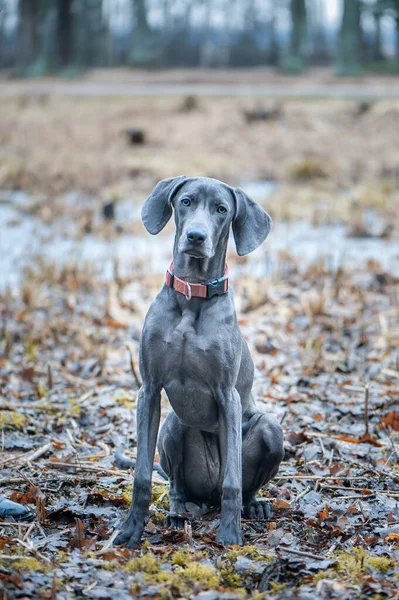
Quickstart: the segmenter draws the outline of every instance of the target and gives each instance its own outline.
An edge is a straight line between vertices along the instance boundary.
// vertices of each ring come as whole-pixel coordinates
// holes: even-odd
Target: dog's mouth
[[[193,257],[199,259],[210,258],[207,254],[197,249],[193,249],[189,248],[183,251],[183,253],[191,257]]]
[[[194,258],[201,259],[211,259],[214,253],[213,248],[209,244],[199,245],[192,245],[187,243],[179,244],[178,249],[180,253]]]

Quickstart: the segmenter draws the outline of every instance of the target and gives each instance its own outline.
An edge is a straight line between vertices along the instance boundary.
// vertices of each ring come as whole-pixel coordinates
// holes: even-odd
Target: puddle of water
[[[265,180],[263,181],[246,181],[242,183],[240,187],[252,198],[261,204],[266,201],[269,196],[278,188],[278,182],[271,180]]]
[[[51,226],[45,225],[37,218],[20,210],[29,198],[21,192],[2,192],[0,196],[0,290],[18,288],[23,267],[32,262],[32,257],[42,255],[50,262],[55,261],[61,264],[71,261],[94,262],[103,280],[112,279],[114,272],[114,261],[118,261],[121,274],[125,275],[131,272],[136,259],[146,258],[149,271],[162,273],[170,262],[173,243],[173,226],[166,235],[155,237],[148,235],[122,234],[109,241],[88,234],[77,240],[68,236],[68,231],[74,231],[76,224],[64,218]],[[373,238],[361,239],[347,237],[347,229],[341,225],[315,227],[303,220],[291,223],[276,223],[268,240],[251,255],[247,263],[232,268],[232,278],[235,271],[256,276],[271,275],[280,263],[280,251],[286,251],[296,259],[300,270],[304,270],[323,257],[333,270],[341,266],[356,267],[366,263],[370,259],[377,260],[385,270],[399,275],[399,240],[387,241]],[[265,201],[277,186],[273,181],[242,184],[243,189],[259,201]],[[117,223],[131,223],[139,218],[140,208],[130,201],[117,204]]]

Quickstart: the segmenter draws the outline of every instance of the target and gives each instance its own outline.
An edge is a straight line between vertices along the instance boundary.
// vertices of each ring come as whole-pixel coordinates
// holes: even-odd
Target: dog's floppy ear
[[[171,178],[165,179],[158,183],[151,194],[144,203],[142,208],[141,215],[143,223],[150,234],[155,235],[159,233],[165,226],[169,220],[172,214],[172,208],[171,203],[174,196],[177,192],[188,179],[184,176],[179,176]]]
[[[270,216],[265,212],[263,208],[252,199],[240,188],[236,188],[232,190],[236,206],[236,210],[232,225],[234,238],[238,255],[241,256],[248,254],[255,250],[266,238],[270,232],[272,221]]]

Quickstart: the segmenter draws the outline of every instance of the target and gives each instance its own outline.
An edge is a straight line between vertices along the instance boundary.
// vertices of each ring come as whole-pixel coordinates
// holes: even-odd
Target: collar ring
[[[186,282],[187,287],[188,291],[188,294],[185,295],[186,300],[189,301],[192,297],[192,290],[191,286],[189,282]]]

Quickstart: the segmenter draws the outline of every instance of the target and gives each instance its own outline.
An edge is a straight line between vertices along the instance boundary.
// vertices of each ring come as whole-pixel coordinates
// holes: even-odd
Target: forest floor
[[[75,100],[25,96],[3,100],[0,127],[0,329],[0,493],[29,507],[36,516],[31,522],[0,521],[0,582],[6,598],[160,598],[237,599],[251,596],[260,599],[398,598],[399,524],[399,180],[397,138],[399,107],[393,100],[364,106],[352,101],[291,101],[270,107],[262,102],[262,111],[278,109],[274,116],[248,123],[244,111],[259,109],[253,102],[230,99],[202,99],[188,109],[184,98],[156,99]],[[112,539],[129,505],[134,473],[119,470],[114,463],[114,451],[123,442],[134,456],[136,436],[135,413],[139,381],[137,362],[142,323],[150,302],[160,288],[171,251],[173,228],[151,240],[138,221],[138,206],[159,178],[183,172],[217,176],[233,184],[273,183],[272,192],[261,191],[259,198],[277,223],[268,241],[252,257],[238,258],[231,247],[228,256],[239,321],[256,365],[254,394],[261,409],[273,412],[284,426],[286,455],[277,477],[261,491],[274,505],[270,521],[242,520],[245,546],[225,549],[215,541],[218,510],[198,513],[181,533],[166,528],[167,484],[154,474],[151,516],[139,551],[112,547]],[[126,130],[133,127],[145,130],[145,144],[129,146]],[[296,248],[297,230],[304,222],[308,244]],[[104,205],[115,207],[115,218],[105,219]],[[168,413],[168,400],[162,396],[162,418]],[[114,250],[127,240],[121,259]],[[278,245],[284,230],[287,243]],[[339,247],[332,249],[339,234]]]

